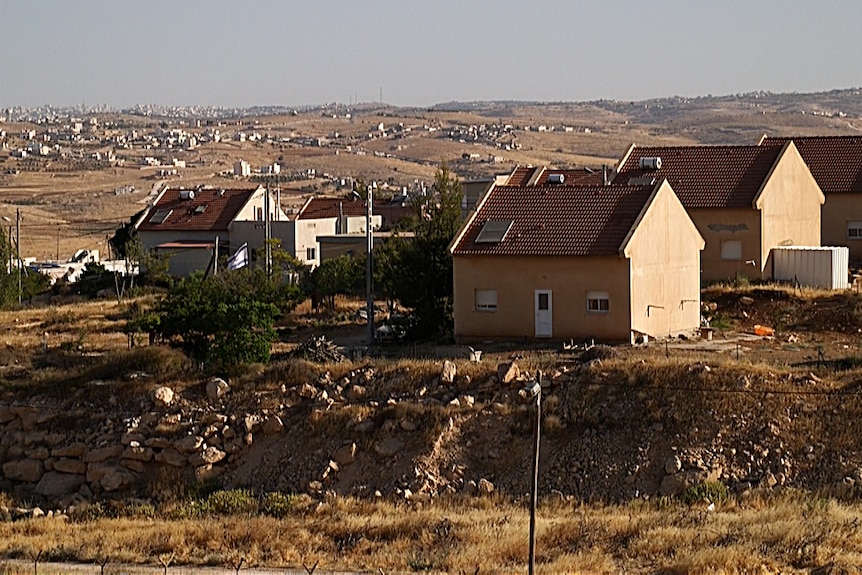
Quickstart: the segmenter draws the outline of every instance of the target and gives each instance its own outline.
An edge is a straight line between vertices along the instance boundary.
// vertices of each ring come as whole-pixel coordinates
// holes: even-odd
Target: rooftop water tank
[[[661,157],[644,157],[640,159],[639,164],[640,168],[646,170],[657,170],[661,168]]]

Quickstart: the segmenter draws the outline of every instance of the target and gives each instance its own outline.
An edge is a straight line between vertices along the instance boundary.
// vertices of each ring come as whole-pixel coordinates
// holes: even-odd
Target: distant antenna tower
[[[381,85],[380,88],[379,103],[382,104],[383,102],[383,89]]]

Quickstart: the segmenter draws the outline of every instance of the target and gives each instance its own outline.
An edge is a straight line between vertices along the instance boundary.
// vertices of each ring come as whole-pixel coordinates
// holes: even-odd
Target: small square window
[[[475,309],[478,311],[497,311],[497,290],[475,290]]]
[[[742,259],[742,242],[739,240],[726,240],[721,242],[721,260],[733,260],[738,261]]]
[[[862,221],[848,221],[847,224],[847,239],[862,239]]]
[[[587,311],[594,313],[605,313],[609,312],[609,296],[608,292],[587,292]]]

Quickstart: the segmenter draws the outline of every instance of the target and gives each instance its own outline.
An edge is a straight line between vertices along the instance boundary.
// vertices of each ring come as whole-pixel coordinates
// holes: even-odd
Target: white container
[[[771,252],[773,263],[773,279],[780,281],[787,281],[796,285],[814,287],[825,289],[847,289],[849,285],[849,249],[844,247],[788,246],[772,248]]]

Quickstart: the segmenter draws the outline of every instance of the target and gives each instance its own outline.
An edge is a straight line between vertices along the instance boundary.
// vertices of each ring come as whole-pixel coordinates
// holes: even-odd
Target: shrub
[[[727,486],[718,481],[706,481],[688,488],[682,494],[682,498],[685,503],[691,505],[703,501],[708,501],[712,503],[720,503],[725,501],[730,497],[730,492]]]
[[[296,503],[296,496],[289,496],[279,492],[267,492],[262,495],[260,499],[259,509],[261,513],[277,518],[282,518],[288,515],[294,507]]]

